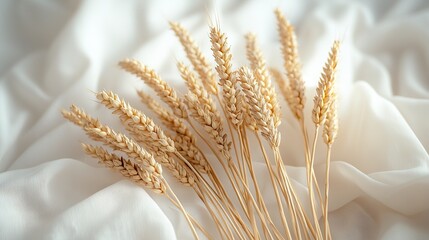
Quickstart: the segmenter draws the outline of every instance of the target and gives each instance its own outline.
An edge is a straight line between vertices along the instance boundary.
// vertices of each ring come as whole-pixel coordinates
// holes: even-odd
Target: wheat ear
[[[138,184],[144,186],[157,193],[164,194],[166,191],[166,187],[163,181],[159,176],[151,174],[144,170],[142,166],[129,160],[111,153],[101,147],[88,144],[82,144],[82,147],[87,154],[96,158],[105,166],[121,173],[125,177]]]
[[[191,93],[187,93],[185,96],[185,101],[191,114],[195,120],[201,124],[204,128],[204,129],[215,142],[218,150],[224,155],[230,157],[230,153],[229,153],[231,146],[231,142],[228,142],[227,136],[224,132],[220,117],[218,116],[204,105],[200,103],[198,99],[195,95]]]
[[[211,169],[203,153],[199,149],[196,145],[196,141],[194,135],[181,119],[176,116],[170,112],[148,95],[142,91],[138,91],[141,101],[150,109],[154,112],[167,128],[168,128],[177,134],[172,138],[174,140],[177,151],[192,163],[195,167],[203,173],[207,173]]]
[[[194,69],[198,74],[206,90],[212,94],[216,95],[218,94],[218,90],[216,82],[216,78],[213,72],[211,67],[199,48],[198,47],[189,35],[187,30],[182,26],[178,23],[170,22],[170,26],[178,38],[182,45],[188,58],[192,64]]]
[[[264,97],[274,121],[276,128],[281,124],[279,105],[277,99],[277,95],[273,86],[272,87],[270,76],[263,56],[261,51],[258,46],[256,37],[253,33],[246,34],[246,54],[248,59],[250,63],[251,69],[253,70],[255,77],[259,82],[261,87],[261,92]]]
[[[100,123],[99,121],[84,113],[84,111],[76,107],[75,107],[74,111],[70,113],[77,118],[81,119],[82,125],[81,125],[84,130],[89,133],[90,136],[97,136],[96,140],[100,140],[107,145],[111,146],[114,150],[118,150],[123,152],[127,154],[133,161],[143,164],[145,170],[152,174],[156,174],[161,175],[162,171],[161,165],[158,164],[154,159],[152,155],[132,140],[120,133],[117,133],[109,127],[105,125]]]
[[[154,70],[140,63],[139,61],[130,59],[125,59],[118,64],[125,70],[135,75],[145,82],[148,86],[152,88],[158,95],[173,111],[176,116],[183,118],[187,118],[187,114],[186,107],[182,101],[177,97],[177,94],[173,88],[172,88],[163,80],[160,77]]]
[[[146,151],[124,135],[119,133],[116,133],[107,126],[100,124],[102,126],[96,127],[92,126],[91,121],[88,121],[84,127],[85,131],[98,135],[103,139],[106,144],[111,145],[124,152],[131,158],[139,164],[138,170],[140,171],[139,176],[142,182],[138,181],[141,184],[158,193],[167,193],[168,190],[174,198],[173,200],[168,193],[166,195],[174,204],[179,206],[191,228],[193,234],[196,239],[199,239],[190,217],[162,176],[162,167],[155,160],[152,154]]]
[[[216,65],[215,68],[218,74],[219,78],[219,84],[222,88],[224,101],[221,101],[219,95],[218,98],[220,104],[223,104],[224,110],[225,115],[230,119],[236,122],[234,125],[240,125],[242,121],[242,117],[241,106],[237,106],[240,102],[237,100],[240,93],[235,86],[236,84],[236,77],[232,69],[232,56],[226,35],[220,31],[218,27],[210,27],[210,34],[211,48]],[[233,136],[231,128],[231,138]]]
[[[192,72],[184,63],[178,61],[177,66],[177,67],[183,80],[185,81],[188,88],[190,92],[192,92],[199,100],[202,104],[204,104],[214,112],[216,112],[216,106],[213,101],[211,97],[204,87],[199,84],[196,79],[194,74]]]
[[[231,63],[232,57],[229,46],[227,42],[227,38],[225,34],[220,32],[220,30],[216,27],[210,27],[210,40],[212,45],[211,49],[215,60],[217,64],[216,68],[215,68],[219,76],[220,82],[219,80],[219,85],[222,86],[225,84],[225,81],[230,80],[232,76],[232,67]]]
[[[301,73],[301,67],[299,61],[298,54],[296,37],[293,26],[288,22],[280,10],[276,8],[275,14],[277,18],[277,22],[278,30],[280,36],[281,48],[283,55],[284,61],[284,65],[289,81],[290,88],[292,96],[289,106],[297,119],[299,120],[303,118],[303,111],[305,104],[306,99],[305,96],[305,84],[302,78]]]
[[[280,143],[280,133],[275,126],[274,120],[271,116],[268,106],[261,92],[260,86],[256,81],[253,74],[249,69],[245,67],[241,67],[239,70],[239,74],[240,82],[245,98],[246,103],[249,108],[251,117],[255,119],[257,125],[260,130],[262,135],[269,141],[272,146],[278,147]]]
[[[195,178],[190,170],[175,160],[170,154],[176,152],[174,141],[167,137],[161,129],[149,118],[139,111],[133,108],[123,100],[119,98],[119,96],[111,92],[102,91],[97,94],[97,99],[108,108],[118,115],[125,126],[129,129],[133,129],[132,134],[137,137],[141,141],[145,143],[148,148],[156,154],[161,164],[168,168],[173,175],[175,177],[181,182],[187,185],[191,185],[195,183]]]
[[[237,81],[234,73],[233,75],[231,60],[232,62],[232,57],[226,35],[220,31],[218,27],[210,27],[210,34],[211,48],[213,55],[214,59],[217,64],[215,68],[218,74],[219,78],[219,84],[222,88],[222,96],[224,100],[220,103],[223,104],[225,108],[227,117],[231,120],[234,126],[241,125],[242,121],[242,113],[239,99],[238,95],[240,94],[235,85]]]
[[[339,41],[334,41],[333,45],[329,54],[327,62],[326,62],[316,90],[316,94],[314,98],[314,107],[312,113],[312,119],[316,126],[323,124],[330,105],[334,97],[333,95],[334,93],[335,75],[337,67],[338,59]]]

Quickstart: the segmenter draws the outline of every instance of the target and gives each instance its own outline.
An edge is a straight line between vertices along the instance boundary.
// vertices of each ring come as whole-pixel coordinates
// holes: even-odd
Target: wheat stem
[[[309,142],[307,130],[306,130],[304,122],[304,118],[303,118],[299,120],[299,121],[302,133],[304,140],[305,156],[306,166],[307,170],[309,168],[311,152],[309,145]],[[312,176],[316,190],[318,197],[319,201],[322,202],[322,197],[319,185],[316,177],[314,172],[313,170]]]
[[[196,173],[198,177],[202,178],[202,177],[188,162],[180,153],[176,152],[175,154],[181,159]],[[210,193],[217,197],[217,199],[221,199],[221,197],[217,194],[214,191],[205,181],[201,181],[204,185],[208,191]],[[239,201],[243,201],[239,194],[237,190],[233,190],[236,192],[237,197]],[[226,172],[229,177],[231,183],[233,183],[231,177],[228,172]],[[243,229],[250,235],[248,236],[252,235],[248,229]],[[244,208],[244,201],[242,204],[243,210],[246,210],[246,208]],[[244,224],[245,223],[241,223],[242,227]],[[226,169],[225,167],[225,171],[227,171]],[[235,186],[234,183],[233,186]],[[224,203],[225,205],[225,202]]]
[[[221,211],[217,205],[213,202],[211,198],[210,197],[210,201],[217,212],[217,213],[213,211],[212,207],[204,194],[205,194],[205,191],[203,187],[198,182],[198,184],[194,186],[195,191],[206,207],[214,221],[222,239],[226,239],[225,238],[226,235],[227,239],[233,239],[233,234],[230,228]]]
[[[316,126],[313,142],[313,144],[310,161],[307,177],[307,178],[310,200],[311,211],[313,216],[313,219],[318,237],[322,238],[322,236],[315,208],[314,196],[313,187],[313,180],[312,175],[314,171],[314,161],[315,153],[317,142],[318,134],[319,130],[319,126]]]
[[[237,227],[238,226],[243,226],[243,224],[238,222],[235,220],[233,221],[230,217],[231,215],[235,217],[237,216],[236,214],[229,212],[226,211],[222,205],[225,203],[220,203],[218,198],[215,196],[209,191],[204,190],[203,192],[208,195],[209,199],[213,204],[217,211],[227,227],[229,235],[228,239],[234,239],[233,235],[229,226],[231,226],[232,226],[235,231],[239,237],[240,239],[244,239],[241,232],[240,231]],[[224,215],[230,224],[230,225],[228,225],[224,219]],[[222,198],[221,201],[223,201]],[[229,207],[229,205],[226,206]],[[230,209],[227,210],[230,211]],[[199,186],[202,187],[204,186]],[[241,229],[244,230],[246,229]]]
[[[295,238],[297,239],[301,239],[301,235],[300,232],[299,227],[297,224],[297,218],[298,220],[296,207],[294,203],[294,200],[298,202],[299,202],[298,198],[297,198],[292,186],[284,165],[283,161],[281,157],[280,152],[278,147],[273,147],[272,149],[274,153],[275,162],[276,162],[279,175],[280,176],[282,180],[281,182],[286,184],[282,186],[282,191],[284,195],[289,208],[292,222],[292,225],[295,231],[294,230]]]
[[[251,157],[249,153],[246,131],[244,127],[242,127],[239,132],[239,136],[242,140],[243,146],[245,149],[244,155],[246,151],[248,156],[246,162],[247,167],[248,167],[252,182],[255,189],[257,199],[259,206],[263,211],[274,232],[274,233],[278,239],[284,239],[281,235],[279,231],[273,222],[267,208],[265,203],[255,174]],[[269,233],[266,233],[264,230],[264,235]]]
[[[194,238],[198,240],[199,238],[193,223],[192,222],[189,215],[183,206],[180,201],[177,197],[174,192],[165,180],[164,179],[164,184],[167,186],[168,194],[166,194],[167,198],[175,205],[179,207],[179,208],[182,212],[184,214],[185,218],[189,225],[193,234]],[[208,238],[211,239],[213,238],[209,237],[210,235],[208,235]],[[204,229],[201,227],[200,225],[201,229]],[[171,193],[172,197],[170,195]],[[205,229],[204,232],[206,232]]]
[[[201,174],[186,160],[180,153],[176,151],[175,153],[178,158],[180,159],[193,171],[200,181],[198,182],[202,183],[205,188],[204,189],[206,190],[205,193],[208,193],[210,198],[213,200],[213,199],[217,200],[218,199],[222,199],[219,195],[215,193],[213,189],[211,187],[205,180]],[[218,204],[220,203],[218,202],[217,202]]]
[[[278,179],[274,172],[272,168],[271,163],[262,144],[262,142],[258,134],[256,132],[255,134],[257,139],[267,167],[270,177],[271,182],[273,187],[277,203],[279,209],[280,215],[286,235],[288,239],[292,239],[287,221],[284,212],[283,204],[282,203],[275,179],[276,178],[278,182]]]
[[[329,226],[328,218],[329,192],[329,179],[330,165],[331,149],[331,145],[328,145],[327,155],[326,160],[326,170],[325,175],[326,173],[325,188],[325,198],[323,210],[325,230],[325,239],[328,240],[329,240],[330,231]]]

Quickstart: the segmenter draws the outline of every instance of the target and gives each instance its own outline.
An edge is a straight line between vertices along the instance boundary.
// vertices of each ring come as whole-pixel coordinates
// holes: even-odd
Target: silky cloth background
[[[180,21],[191,33],[207,57],[211,57],[207,24],[219,21],[222,30],[227,33],[232,47],[234,66],[246,64],[243,35],[251,30],[258,35],[260,44],[269,64],[278,67],[282,65],[273,9],[279,6],[296,27],[304,78],[307,82],[307,114],[310,113],[315,86],[332,41],[339,38],[342,42],[338,78],[340,110],[340,133],[333,150],[331,180],[330,220],[334,239],[429,239],[429,233],[429,123],[429,27],[429,1],[215,1],[68,1],[38,0],[28,1],[2,0],[0,7],[0,239],[191,239],[192,235],[181,213],[166,200],[122,178],[117,174],[102,167],[81,152],[80,143],[89,141],[81,130],[61,118],[60,110],[74,103],[118,129],[120,125],[112,115],[95,101],[93,90],[113,90],[139,108],[136,88],[148,89],[139,80],[119,69],[116,62],[127,57],[135,57],[156,70],[183,94],[183,84],[175,67],[175,59],[185,60],[180,44],[168,28],[168,20]],[[297,124],[283,101],[282,152],[298,192],[305,195],[305,172],[303,166],[302,141]],[[187,209],[212,231],[207,215],[191,191],[172,182]],[[316,160],[316,174],[323,180],[325,148],[320,143]],[[258,165],[259,177],[264,180],[263,165]],[[265,194],[269,204],[273,204],[268,189]],[[256,152],[254,161],[260,161]]]

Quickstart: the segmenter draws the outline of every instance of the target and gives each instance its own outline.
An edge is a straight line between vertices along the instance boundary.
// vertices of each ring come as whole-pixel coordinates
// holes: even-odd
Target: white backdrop
[[[96,103],[93,90],[113,90],[140,108],[134,89],[143,87],[143,83],[117,68],[117,61],[127,57],[134,57],[154,68],[175,87],[184,86],[175,67],[175,59],[184,60],[184,55],[178,42],[168,27],[168,20],[180,21],[191,33],[209,58],[208,26],[210,19],[219,19],[222,30],[228,34],[236,65],[245,64],[243,35],[249,31],[256,33],[269,64],[280,68],[281,59],[273,9],[279,6],[296,27],[304,76],[308,86],[309,104],[331,42],[338,37],[342,43],[338,80],[340,95],[340,134],[333,151],[330,219],[334,239],[429,239],[429,123],[429,1],[419,1],[226,1],[106,1],[2,0],[0,7],[0,239],[188,239],[192,237],[182,215],[164,199],[125,180],[116,174],[97,165],[95,161],[81,153],[80,142],[88,141],[83,132],[61,118],[60,110],[74,103],[115,127],[120,125],[108,112]],[[301,142],[298,126],[284,106],[282,154],[288,159],[289,170],[299,188],[304,178]],[[204,223],[206,215],[188,189],[174,184],[190,212]],[[320,143],[320,158],[316,159],[316,173],[322,176],[324,167],[324,148]]]

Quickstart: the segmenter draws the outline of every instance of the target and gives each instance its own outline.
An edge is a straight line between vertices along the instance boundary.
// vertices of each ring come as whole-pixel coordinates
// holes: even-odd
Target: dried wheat
[[[202,125],[204,129],[215,142],[219,151],[226,156],[230,156],[229,152],[231,147],[231,142],[228,142],[227,136],[224,132],[221,121],[220,117],[219,117],[204,105],[201,104],[195,95],[191,93],[187,93],[185,96],[185,101],[192,116],[197,121]]]
[[[183,118],[187,118],[187,114],[186,107],[183,103],[178,97],[174,89],[169,86],[166,82],[162,80],[158,74],[152,69],[146,66],[141,64],[138,60],[127,59],[120,62],[119,64],[122,68],[131,73],[135,75],[141,79],[158,94],[163,101],[170,106],[176,116]]]
[[[219,85],[222,86],[224,85],[226,81],[230,81],[232,77],[232,66],[231,64],[232,56],[230,52],[230,48],[227,42],[227,38],[225,34],[220,32],[220,30],[216,27],[211,27],[210,32],[210,40],[212,45],[211,49],[215,60],[217,64],[216,68],[215,68],[219,76]]]
[[[259,129],[260,129],[261,133],[270,143],[273,147],[278,147],[280,143],[280,133],[275,126],[274,121],[269,112],[268,105],[265,100],[261,92],[260,87],[256,81],[253,74],[247,67],[241,67],[239,73],[240,83],[244,93],[246,103],[249,107],[251,117],[255,119]]]
[[[161,177],[150,173],[144,170],[140,165],[133,162],[129,160],[110,153],[106,150],[104,148],[87,144],[82,144],[83,150],[88,154],[100,160],[98,161],[107,167],[117,171],[121,173],[125,177],[136,183],[148,188],[157,193],[164,194],[166,190],[166,187]]]
[[[255,78],[257,79],[260,84],[262,93],[268,106],[271,115],[274,119],[275,126],[277,127],[281,124],[279,106],[276,95],[275,88],[272,86],[270,77],[262,53],[257,44],[256,36],[250,33],[246,35],[246,51],[247,57],[250,62],[251,69],[253,70]]]
[[[183,80],[185,80],[185,81],[190,92],[191,92],[198,98],[201,103],[207,105],[207,107],[211,109],[211,111],[216,112],[216,107],[211,97],[208,93],[205,88],[204,88],[197,82],[195,77],[193,73],[189,70],[190,69],[181,62],[177,62],[177,67]]]
[[[279,9],[276,9],[275,12],[277,19],[278,31],[280,36],[281,48],[283,55],[284,61],[284,65],[289,80],[289,84],[292,96],[289,103],[289,106],[297,119],[303,119],[303,111],[305,104],[305,84],[302,78],[301,73],[301,67],[299,61],[297,49],[297,43],[295,33],[292,25],[288,22]]]
[[[89,125],[95,127],[100,127],[101,123],[97,119],[93,118],[75,105],[71,105],[70,108],[70,112],[65,110],[62,110],[62,116],[76,125],[83,128],[87,125]],[[86,132],[86,133],[89,137],[95,141],[103,142],[103,138],[96,134],[91,134],[93,133]],[[117,147],[113,146],[109,146],[115,149]]]
[[[162,105],[147,94],[142,91],[137,91],[137,93],[140,97],[140,100],[150,109],[155,113],[165,126],[169,128],[169,129],[185,138],[189,143],[195,143],[195,136],[191,131],[185,124],[182,119],[173,114],[162,106]]]
[[[154,123],[152,119],[149,118],[145,115],[139,111],[132,107],[117,95],[112,92],[100,91],[96,96],[98,100],[108,108],[112,110],[114,114],[117,114],[120,118],[124,125],[128,127],[133,130],[132,134],[152,143],[158,148],[162,151],[174,153],[175,149],[174,142],[169,138],[165,135],[161,128]]]
[[[152,120],[139,111],[133,108],[123,100],[122,100],[115,94],[111,92],[102,91],[97,94],[97,99],[107,107],[120,116],[121,121],[130,129],[134,130],[132,133],[150,149],[158,158],[161,164],[167,167],[170,171],[180,182],[191,185],[195,182],[193,174],[184,166],[175,160],[169,153],[174,153],[177,151],[174,144],[174,141],[165,135],[161,128],[155,124]]]
[[[338,127],[337,107],[336,98],[337,98],[335,94],[333,94],[331,103],[328,110],[324,124],[324,129],[323,136],[324,140],[327,145],[332,145],[336,138],[337,137]]]
[[[318,86],[316,90],[316,94],[314,98],[314,107],[312,113],[312,119],[316,126],[323,124],[330,105],[334,97],[334,93],[335,75],[336,71],[339,46],[339,41],[334,41],[333,45],[329,54],[328,59],[323,69],[323,72],[319,81]]]
[[[158,118],[162,121],[165,126],[177,134],[172,138],[175,143],[176,150],[190,162],[195,168],[203,173],[208,172],[210,168],[208,163],[204,155],[198,148],[196,145],[195,136],[185,124],[182,120],[164,108],[157,102],[148,95],[141,91],[138,91],[138,95],[140,96],[142,102],[148,106],[151,110],[157,114]]]
[[[216,78],[213,72],[211,67],[206,59],[203,55],[201,51],[194,42],[189,35],[187,30],[182,26],[178,23],[170,22],[170,27],[175,33],[182,45],[188,58],[192,64],[195,70],[198,74],[206,90],[212,94],[217,95],[218,91],[216,82]]]

